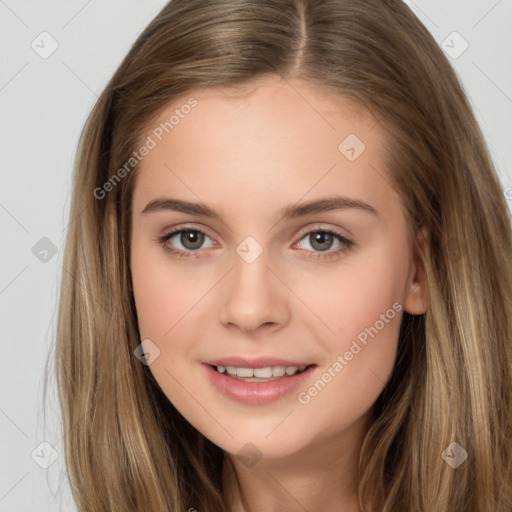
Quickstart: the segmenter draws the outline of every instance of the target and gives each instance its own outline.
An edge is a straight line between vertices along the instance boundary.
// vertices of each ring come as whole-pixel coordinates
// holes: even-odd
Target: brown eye
[[[202,249],[206,239],[211,240],[210,246],[216,245],[207,234],[197,229],[176,229],[171,232],[163,236],[159,240],[163,247],[169,252],[185,256],[195,255],[194,253],[199,253],[199,249]]]
[[[310,245],[315,249],[320,251],[324,251],[330,249],[334,241],[334,236],[330,233],[322,231],[317,231],[319,232],[309,233],[309,239]]]
[[[203,243],[205,235],[202,232],[194,230],[182,230],[180,236],[180,242],[186,249],[195,250],[199,249]]]
[[[298,245],[300,246],[303,240],[306,240],[309,246],[305,248],[312,258],[320,258],[327,259],[339,257],[355,245],[353,241],[334,231],[327,229],[316,229],[316,230],[305,233]]]

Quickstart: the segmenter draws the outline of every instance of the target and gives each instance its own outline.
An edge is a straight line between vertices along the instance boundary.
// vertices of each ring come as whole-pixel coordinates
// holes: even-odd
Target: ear
[[[426,269],[425,262],[428,255],[428,247],[429,237],[426,228],[421,228],[418,232],[414,245],[413,252],[413,259],[406,287],[406,296],[404,300],[404,310],[413,315],[417,315],[425,313],[428,308],[428,289],[426,275]]]

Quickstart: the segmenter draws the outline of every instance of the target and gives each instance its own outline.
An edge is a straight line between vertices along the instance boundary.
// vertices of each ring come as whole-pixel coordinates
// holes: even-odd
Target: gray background
[[[79,133],[94,102],[137,36],[166,2],[162,0],[144,1],[97,0],[26,1],[0,0],[0,143],[1,151],[0,224],[2,235],[0,274],[0,298],[3,356],[0,360],[0,512],[75,511],[67,484],[61,481],[64,471],[59,417],[53,376],[45,421],[42,397],[45,367],[54,340],[58,288],[66,230],[72,167]],[[510,207],[512,198],[512,0],[447,1],[407,0],[410,6],[445,50],[462,80],[492,153]],[[52,39],[59,47],[45,59],[39,55],[51,49]],[[470,46],[459,56],[466,40]],[[40,36],[45,30],[51,36]]]

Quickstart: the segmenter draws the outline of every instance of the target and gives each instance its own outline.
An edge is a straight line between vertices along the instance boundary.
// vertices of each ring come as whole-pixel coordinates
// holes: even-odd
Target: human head
[[[68,401],[87,406],[86,389],[108,390],[117,382],[117,394],[99,393],[103,411],[112,411],[90,422],[96,443],[101,444],[102,428],[112,424],[112,417],[125,418],[115,434],[119,442],[111,451],[144,446],[148,452],[143,467],[146,474],[156,474],[157,447],[167,446],[172,460],[184,463],[191,479],[215,481],[206,462],[186,465],[183,458],[201,462],[204,450],[218,464],[220,453],[188,425],[164,399],[149,372],[132,355],[140,340],[132,295],[129,257],[132,195],[137,168],[119,180],[113,180],[163,108],[189,91],[220,86],[247,86],[268,75],[302,78],[329,95],[348,99],[372,113],[389,139],[386,157],[394,185],[402,198],[412,241],[422,232],[428,234],[425,266],[432,306],[426,315],[404,315],[400,333],[400,351],[394,375],[375,406],[376,417],[366,439],[362,456],[362,486],[369,484],[371,470],[381,496],[392,487],[382,475],[392,473],[404,493],[409,474],[415,474],[426,493],[435,485],[442,490],[441,503],[454,503],[454,477],[438,458],[453,436],[469,438],[478,425],[478,413],[463,407],[483,396],[484,371],[468,377],[462,359],[484,361],[485,346],[475,344],[476,337],[485,337],[487,327],[471,319],[484,313],[500,325],[503,334],[507,329],[506,305],[490,300],[509,282],[510,272],[497,276],[498,268],[507,268],[506,254],[510,247],[510,231],[498,183],[480,133],[455,74],[427,31],[401,2],[220,2],[206,6],[196,1],[174,1],[165,7],[139,38],[101,96],[91,116],[81,144],[72,210],[75,221],[70,227],[65,266],[81,279],[64,283],[63,304],[73,303],[74,315],[61,315],[61,332],[74,332],[68,339],[81,338],[81,346],[62,343],[62,360],[76,370],[74,375],[61,368],[62,382],[76,383]],[[105,474],[100,462],[82,459],[71,463],[78,467]],[[431,419],[431,430],[420,440],[420,425],[410,409],[413,405],[420,420]],[[489,461],[483,437],[479,444],[482,468]],[[454,383],[459,378],[470,384],[465,397]],[[498,358],[504,338],[491,339]],[[388,504],[400,503],[397,489],[388,496]],[[103,197],[97,198],[106,183],[116,183]],[[409,500],[420,500],[421,490],[409,491]],[[172,414],[173,423],[166,427],[163,413]],[[436,468],[433,485],[425,467]],[[379,462],[370,461],[370,454],[378,449]],[[490,418],[493,410],[489,403],[482,416]],[[505,246],[503,253],[485,248]],[[142,408],[136,421],[134,403]],[[149,425],[143,436],[137,425]],[[451,406],[453,418],[442,417]],[[486,270],[475,277],[474,266]],[[467,235],[478,231],[478,241]],[[122,471],[112,481],[126,477]],[[407,432],[409,445],[400,436]],[[97,370],[89,369],[95,360]]]

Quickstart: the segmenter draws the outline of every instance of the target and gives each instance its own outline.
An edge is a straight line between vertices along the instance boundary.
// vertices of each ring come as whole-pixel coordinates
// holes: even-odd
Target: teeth
[[[273,376],[272,368],[270,367],[264,367],[266,368],[262,368],[254,369],[253,372],[254,377],[263,378],[269,378]]]
[[[284,366],[276,366],[272,368],[272,375],[278,377],[279,377],[283,376],[286,372],[286,367]]]
[[[293,366],[286,367],[284,366],[278,366],[259,368],[242,368],[226,366],[216,366],[218,373],[223,373],[226,371],[230,375],[247,378],[255,377],[260,378],[282,377],[286,374],[289,376],[294,375],[295,373],[304,371],[307,365],[299,367]]]
[[[253,377],[253,369],[249,368],[236,368],[236,373],[238,377]]]

